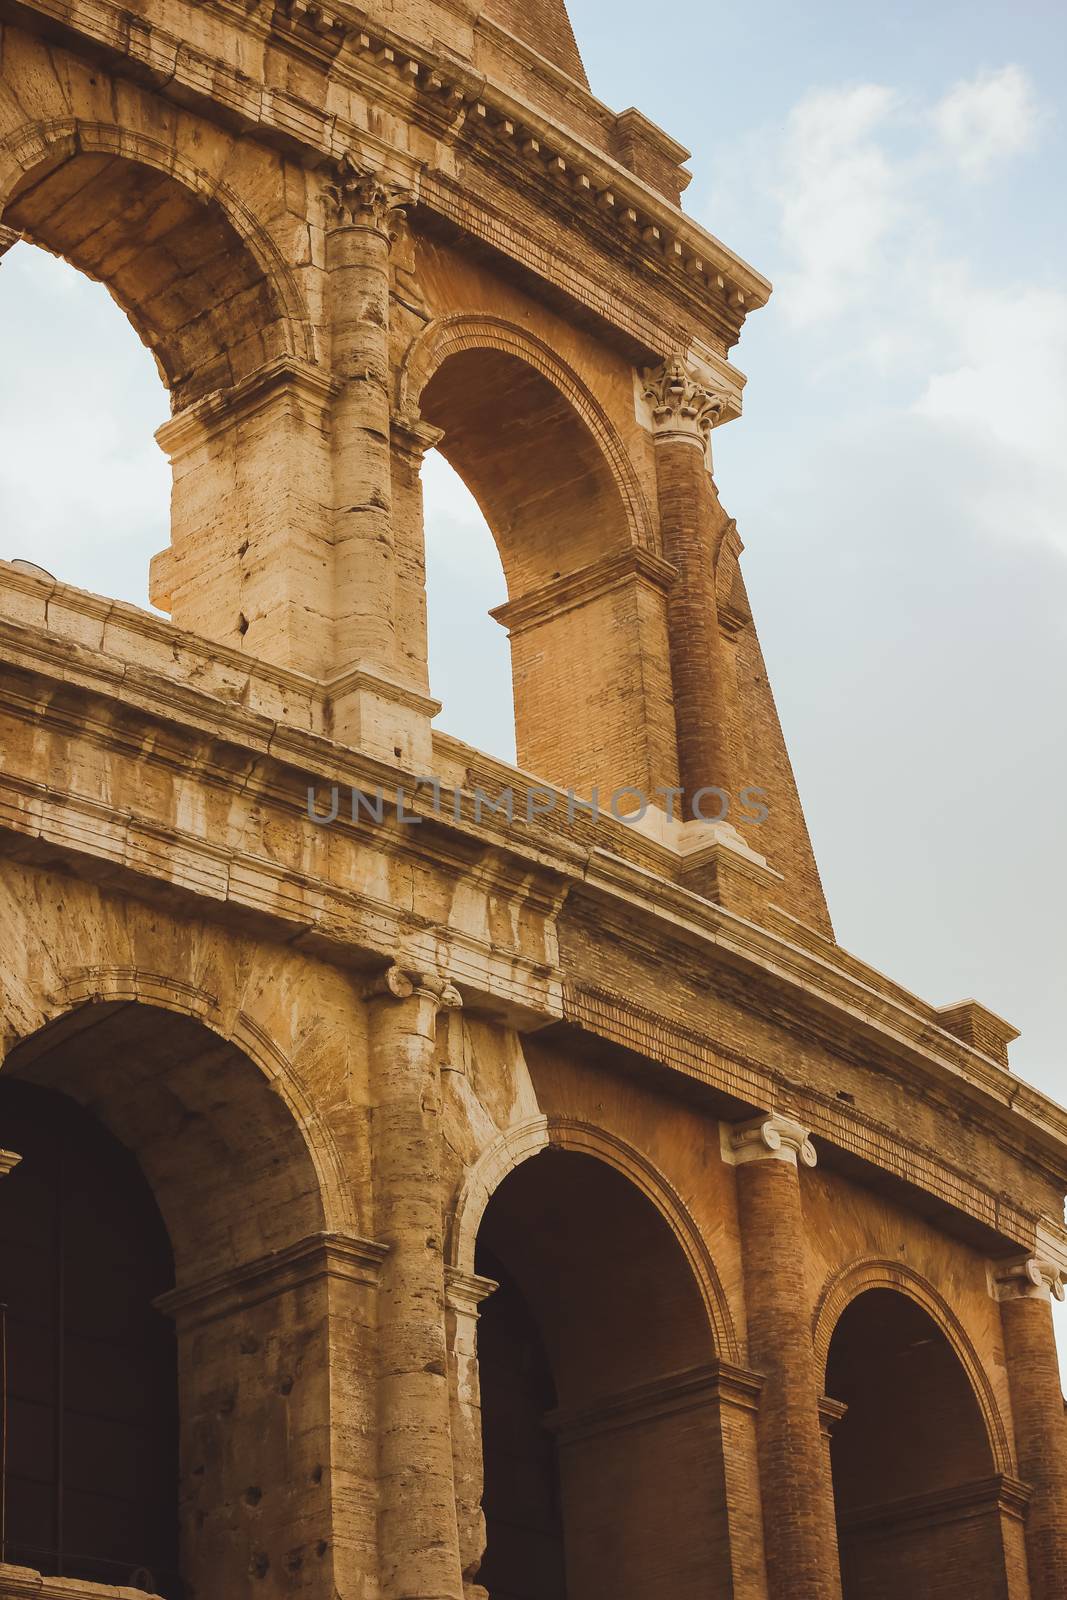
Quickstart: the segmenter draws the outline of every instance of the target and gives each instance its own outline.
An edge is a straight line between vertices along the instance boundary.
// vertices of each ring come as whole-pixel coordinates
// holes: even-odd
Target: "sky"
[[[714,434],[715,480],[745,543],[745,575],[840,943],[936,1005],[975,996],[1023,1030],[1011,1053],[1015,1070],[1066,1103],[1067,751],[1063,710],[1067,649],[1067,254],[1062,187],[1067,155],[1061,82],[1067,43],[1067,11],[1060,3],[786,4],[676,8],[662,28],[635,0],[570,0],[571,16],[594,91],[618,111],[634,104],[694,151],[685,209],[775,282],[770,306],[750,317],[733,359],[749,377],[743,418]],[[65,580],[145,604],[147,559],[167,542],[168,468],[151,435],[168,410],[152,361],[104,290],[24,244],[0,262],[0,555],[32,558]],[[438,725],[505,758],[514,753],[506,637],[485,614],[505,593],[490,537],[464,488],[438,457],[425,468],[432,686],[446,704]]]

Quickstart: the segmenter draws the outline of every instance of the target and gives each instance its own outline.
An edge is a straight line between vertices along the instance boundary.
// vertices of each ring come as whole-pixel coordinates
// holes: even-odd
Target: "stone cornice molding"
[[[1057,1263],[1035,1256],[1020,1258],[1006,1265],[999,1265],[995,1270],[993,1284],[995,1298],[999,1301],[1030,1299],[1049,1301],[1053,1298],[1062,1302],[1067,1298],[1063,1271]]]
[[[1009,1474],[1003,1473],[984,1479],[934,1490],[869,1507],[861,1507],[841,1514],[841,1526],[847,1532],[890,1530],[898,1534],[912,1525],[942,1526],[953,1521],[970,1521],[976,1511],[996,1509],[1018,1520],[1024,1519],[1032,1493],[1031,1488]]]
[[[460,136],[499,156],[502,144],[513,148],[517,169],[569,196],[592,225],[613,224],[615,249],[654,259],[657,275],[668,270],[674,296],[720,321],[734,343],[747,311],[765,305],[772,289],[767,280],[652,187],[581,135],[554,124],[542,112],[458,59],[442,62],[429,47],[377,26],[372,35],[354,24],[330,67],[330,81],[365,92],[450,143]],[[67,0],[27,0],[27,7],[119,62],[129,61],[160,90],[212,118],[235,118],[246,130],[300,152],[339,153],[362,137],[366,131],[328,109],[275,86],[268,91],[223,56],[193,51],[179,35],[140,15],[132,24],[128,10],[111,0],[94,0],[74,13]],[[268,30],[245,6],[207,0],[219,17],[262,38]],[[589,98],[607,129],[616,115]]]
[[[730,1129],[729,1148],[733,1165],[744,1165],[759,1161],[776,1160],[796,1166],[814,1167],[817,1163],[817,1155],[808,1130],[794,1118],[782,1113],[772,1112]]]
[[[656,368],[646,370],[642,376],[644,397],[651,409],[653,432],[657,442],[683,442],[695,445],[705,453],[712,428],[729,414],[729,396],[708,387],[696,370],[679,355],[672,355]]]
[[[22,1159],[21,1155],[8,1150],[0,1150],[0,1177],[6,1176],[18,1166]]]
[[[213,391],[177,412],[157,428],[154,436],[163,451],[173,460],[189,448],[203,443],[238,422],[247,420],[280,397],[289,397],[313,409],[322,419],[339,387],[337,381],[321,368],[292,356],[282,356],[266,364],[231,387]]]
[[[677,569],[661,557],[639,546],[612,553],[565,576],[493,608],[489,614],[514,637],[631,581],[640,581],[664,594],[677,579]]]
[[[0,225],[0,261],[9,250],[22,239],[22,234],[8,226]]]
[[[481,1275],[466,1272],[455,1266],[446,1263],[445,1270],[445,1292],[446,1304],[453,1312],[477,1318],[481,1304],[500,1286],[496,1281]]]
[[[140,1588],[92,1582],[84,1579],[43,1575],[35,1570],[5,1562],[0,1562],[0,1600],[160,1600],[159,1596]]]
[[[406,218],[406,208],[415,202],[412,188],[392,182],[350,151],[330,165],[328,180],[324,186],[328,223],[331,229],[353,228],[371,230],[391,242],[396,238],[399,225]]]
[[[706,1365],[675,1373],[606,1398],[587,1407],[561,1408],[545,1417],[545,1426],[558,1436],[564,1445],[679,1413],[725,1404],[751,1411],[757,1411],[764,1382],[763,1376],[733,1363],[717,1360]]]
[[[822,1395],[818,1402],[818,1409],[821,1429],[824,1435],[828,1437],[832,1436],[833,1430],[846,1416],[849,1408],[847,1403],[835,1399],[827,1395]]]
[[[322,1278],[342,1279],[371,1289],[377,1286],[380,1266],[389,1249],[381,1243],[340,1233],[325,1233],[307,1237],[274,1253],[237,1266],[197,1283],[181,1286],[158,1297],[154,1303],[159,1310],[189,1327],[209,1323]]]

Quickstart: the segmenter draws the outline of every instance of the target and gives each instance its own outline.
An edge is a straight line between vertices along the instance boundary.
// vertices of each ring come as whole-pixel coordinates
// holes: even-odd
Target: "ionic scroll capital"
[[[814,1167],[817,1162],[817,1155],[808,1130],[795,1119],[781,1113],[773,1112],[732,1128],[730,1134],[730,1158],[736,1166],[764,1160],[777,1160],[796,1166]]]
[[[994,1296],[1001,1301],[1017,1299],[1064,1300],[1067,1295],[1062,1268],[1056,1263],[1036,1256],[1019,1258],[1007,1264],[999,1264],[994,1271]]]
[[[330,168],[330,177],[324,189],[329,220],[335,228],[358,227],[372,230],[392,241],[405,217],[405,207],[413,203],[414,195],[410,188],[390,182],[380,174],[361,164],[350,151]]]
[[[691,442],[705,452],[711,430],[725,415],[728,402],[727,396],[707,386],[700,376],[679,356],[672,356],[657,368],[645,370],[642,376],[644,398],[650,404],[654,433],[657,439]]]
[[[363,988],[364,999],[406,1000],[416,996],[431,1001],[438,1009],[459,1009],[462,1005],[462,995],[452,982],[437,972],[404,968],[394,963],[366,983]]]

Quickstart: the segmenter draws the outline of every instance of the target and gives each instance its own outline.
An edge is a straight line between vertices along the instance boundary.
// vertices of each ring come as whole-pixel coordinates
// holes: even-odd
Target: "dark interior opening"
[[[177,1362],[173,1324],[152,1306],[154,1298],[175,1284],[171,1245],[153,1196],[133,1156],[87,1111],[59,1092],[0,1076],[1,1142],[23,1159],[0,1183],[0,1301],[4,1302],[4,1560],[45,1573],[177,1595],[178,1447]]]

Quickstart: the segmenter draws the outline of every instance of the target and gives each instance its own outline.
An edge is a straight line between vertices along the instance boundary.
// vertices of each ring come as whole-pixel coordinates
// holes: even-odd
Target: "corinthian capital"
[[[1029,1298],[1049,1300],[1052,1296],[1061,1302],[1066,1296],[1063,1273],[1057,1264],[1038,1257],[1024,1257],[999,1268],[995,1273],[996,1298],[1000,1300]]]
[[[807,1129],[795,1119],[783,1114],[774,1112],[733,1128],[730,1134],[731,1158],[736,1165],[765,1160],[775,1160],[811,1168],[817,1164],[817,1156]]]
[[[659,437],[684,439],[704,449],[712,428],[722,417],[727,405],[727,396],[708,387],[680,356],[668,358],[659,368],[648,369],[643,373],[644,397],[650,404],[655,434]]]
[[[413,202],[414,197],[410,189],[388,182],[379,174],[364,166],[349,152],[334,165],[324,192],[330,219],[336,227],[351,226],[370,228],[392,239],[405,215],[405,206]]]

